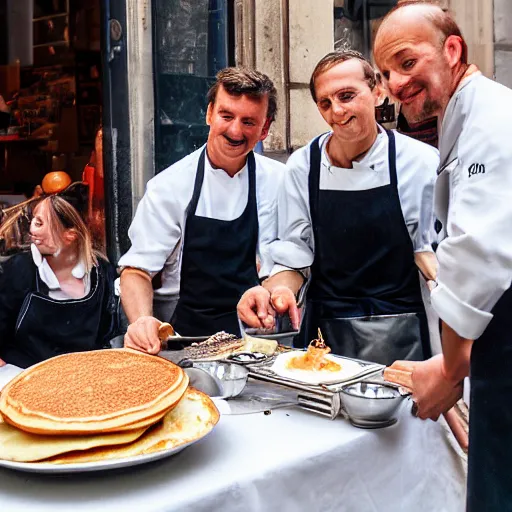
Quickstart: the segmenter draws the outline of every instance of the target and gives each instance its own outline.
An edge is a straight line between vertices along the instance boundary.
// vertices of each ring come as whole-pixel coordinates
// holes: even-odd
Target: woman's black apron
[[[83,299],[56,300],[41,291],[45,286],[40,279],[38,270],[35,274],[36,291],[28,293],[24,301],[16,322],[15,335],[15,342],[12,347],[12,351],[8,355],[9,362],[17,366],[26,367],[55,356],[67,353],[93,350],[108,347],[108,340],[104,340],[102,320],[102,315],[106,285],[104,276],[99,275],[100,267],[93,267],[91,274],[91,290]]]
[[[510,317],[512,310],[512,287],[501,298],[492,311],[494,316],[482,336],[474,342],[471,355],[470,382],[471,386],[470,403],[467,512],[505,512],[512,511],[512,335]]]
[[[239,336],[240,332],[236,310],[238,302],[245,291],[259,283],[256,265],[256,254],[258,238],[258,216],[257,212],[255,159],[252,151],[248,156],[249,189],[247,205],[241,216],[234,220],[227,221],[197,216],[196,211],[204,177],[206,147],[202,152],[198,163],[192,200],[188,206],[181,266],[179,299],[171,322],[176,331],[183,336],[198,336],[209,335],[222,330]]]
[[[320,190],[321,152],[318,137],[311,145],[309,184],[310,208],[314,235],[315,253],[305,315],[301,330],[300,344],[305,347],[320,328],[333,353],[389,365],[397,359],[422,360],[430,356],[430,350],[427,321],[421,295],[418,270],[415,264],[413,246],[404,220],[399,198],[397,183],[395,138],[393,132],[386,132],[389,139],[389,162],[390,184],[371,189],[354,191]]]

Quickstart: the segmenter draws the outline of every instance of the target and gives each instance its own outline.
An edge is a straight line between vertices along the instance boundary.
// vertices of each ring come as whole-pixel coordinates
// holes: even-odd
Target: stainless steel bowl
[[[212,361],[203,361],[205,362],[193,361],[193,368],[184,368],[190,379],[190,385],[204,392],[210,396],[220,398],[230,398],[238,396],[243,390],[247,383],[249,371],[244,367],[240,365],[222,362]]]
[[[385,384],[368,382],[357,382],[359,383],[350,384],[342,388],[341,395],[343,405],[351,423],[355,426],[362,428],[382,428],[396,423],[399,407],[406,396],[396,388]]]

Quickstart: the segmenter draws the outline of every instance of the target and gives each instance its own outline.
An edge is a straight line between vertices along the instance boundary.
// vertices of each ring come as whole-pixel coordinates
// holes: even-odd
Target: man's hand
[[[159,320],[151,316],[141,316],[136,321],[129,325],[124,338],[124,345],[126,348],[130,348],[150,354],[157,354],[161,349],[161,342],[158,336],[158,329],[161,323]]]
[[[291,289],[286,286],[277,286],[272,290],[271,297],[271,303],[275,311],[279,314],[284,314],[288,312],[292,325],[295,330],[298,330],[300,322],[300,314],[297,305],[296,298]]]
[[[447,412],[462,396],[462,382],[455,382],[447,378],[444,366],[444,359],[441,354],[421,362],[403,361],[397,361],[384,371],[384,378],[389,381],[405,387],[411,390],[413,399],[417,407],[417,416],[423,419],[429,418],[436,421],[442,413]]]
[[[273,327],[275,321],[274,316],[275,314],[271,304],[271,299],[270,292],[262,286],[256,286],[246,291],[241,298],[237,306],[238,317],[248,326],[254,328],[260,328],[269,329]]]
[[[6,113],[10,113],[10,110],[3,97],[0,94],[0,112]]]

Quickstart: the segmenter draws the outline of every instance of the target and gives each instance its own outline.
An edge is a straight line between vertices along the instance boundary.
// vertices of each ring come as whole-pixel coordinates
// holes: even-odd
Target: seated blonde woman
[[[70,352],[83,351],[109,347],[109,340],[117,334],[117,303],[114,292],[115,269],[109,262],[94,251],[88,229],[78,212],[65,198],[52,194],[36,203],[30,225],[31,250],[13,256],[0,266],[0,358],[5,362],[24,368],[54,356]]]

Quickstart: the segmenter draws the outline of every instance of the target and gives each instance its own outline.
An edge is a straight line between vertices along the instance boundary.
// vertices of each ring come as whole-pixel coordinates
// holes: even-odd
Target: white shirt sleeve
[[[266,278],[271,273],[274,263],[271,251],[271,245],[276,240],[278,228],[277,211],[277,203],[282,184],[283,179],[286,168],[284,164],[257,154],[255,154],[257,166],[257,199],[259,231],[257,252],[257,256],[260,264],[259,273],[260,279]]]
[[[490,137],[489,130],[485,123],[472,123],[468,119],[459,138],[458,163],[445,179],[449,182],[449,191],[437,189],[435,193],[449,192],[449,205],[446,229],[447,237],[438,245],[437,256],[439,264],[438,285],[432,292],[431,302],[441,318],[462,337],[475,340],[482,335],[493,316],[491,311],[502,295],[510,286],[512,278],[512,148],[509,125],[501,130],[495,130],[496,136]],[[486,119],[486,123],[492,122],[492,118]]]
[[[272,246],[272,257],[275,263],[271,275],[289,269],[304,270],[312,265],[314,257],[314,239],[309,204],[309,184],[310,144],[290,155],[278,203],[278,239]],[[433,212],[433,193],[436,174],[439,163],[439,155],[436,149],[401,134],[395,134],[397,155],[397,172],[398,190],[402,212],[415,252],[432,251],[434,217]],[[322,157],[324,165],[321,171],[321,188],[331,190],[357,190],[389,184],[388,153],[387,135],[381,133],[372,151],[358,164],[356,170],[336,168],[335,172],[329,172],[329,163],[324,153]],[[322,143],[327,139],[323,136]]]
[[[146,192],[139,204],[128,232],[132,244],[129,250],[119,260],[119,267],[136,267],[151,273],[160,271],[182,238],[185,220],[185,210],[191,199],[194,180],[186,175],[187,171],[195,172],[194,164],[187,166],[173,166],[157,175],[147,183]]]
[[[312,266],[314,255],[314,240],[309,205],[309,158],[310,144],[293,153],[288,160],[279,194],[278,205],[278,238],[271,246],[271,255],[275,264],[272,270],[272,275],[285,270],[294,269],[299,270]]]
[[[439,161],[439,153],[435,148],[404,135],[395,132],[397,156],[397,169],[398,189],[403,215],[413,246],[414,252],[433,252],[432,245],[434,241],[434,188]]]

